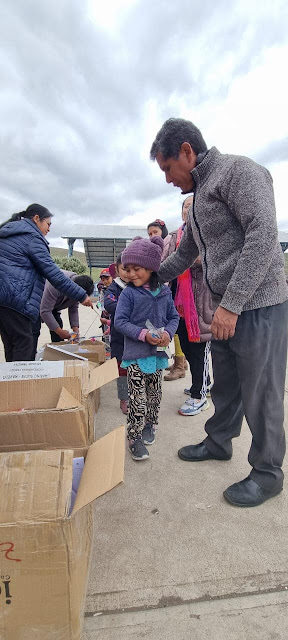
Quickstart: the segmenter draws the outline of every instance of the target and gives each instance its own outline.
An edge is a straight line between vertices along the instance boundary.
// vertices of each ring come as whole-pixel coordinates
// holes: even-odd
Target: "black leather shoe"
[[[221,460],[230,460],[231,456],[224,457],[217,456],[213,454],[208,450],[203,442],[199,443],[200,444],[186,446],[178,450],[178,455],[182,460],[189,461],[203,461],[212,459]]]
[[[261,487],[249,477],[228,487],[223,493],[225,499],[232,504],[239,507],[252,507],[260,505],[267,500],[277,495],[282,491],[282,487],[274,490],[267,490]]]

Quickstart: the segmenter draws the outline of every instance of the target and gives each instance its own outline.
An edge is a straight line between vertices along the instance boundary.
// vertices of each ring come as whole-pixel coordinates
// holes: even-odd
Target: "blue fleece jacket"
[[[124,343],[124,338],[123,334],[116,330],[114,323],[115,314],[119,298],[122,293],[124,289],[120,285],[113,281],[106,290],[104,294],[104,307],[110,315],[111,321],[110,331],[111,341],[111,358],[116,357],[117,360],[122,360],[123,355]]]
[[[141,332],[148,318],[157,329],[162,327],[170,334],[171,340],[177,329],[179,321],[179,316],[175,308],[170,289],[166,286],[162,286],[158,296],[151,295],[150,291],[142,287],[136,287],[130,283],[122,292],[118,302],[114,320],[115,329],[124,335],[124,346],[123,359],[125,360],[149,357],[157,354],[157,347],[149,344],[147,341],[143,342],[138,339]]]
[[[46,277],[56,289],[68,297],[83,302],[87,296],[86,292],[69,278],[67,278],[51,258],[47,241],[34,222],[28,219],[7,223],[0,230],[0,306],[12,309],[26,316],[32,320],[37,320],[39,313],[40,305]]]

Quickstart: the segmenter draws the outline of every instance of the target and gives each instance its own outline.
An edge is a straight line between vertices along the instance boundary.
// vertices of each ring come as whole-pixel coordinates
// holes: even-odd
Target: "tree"
[[[55,256],[54,261],[60,268],[68,271],[72,271],[78,274],[79,275],[85,274],[86,272],[86,268],[85,266],[78,258],[74,257],[69,258],[65,257]]]

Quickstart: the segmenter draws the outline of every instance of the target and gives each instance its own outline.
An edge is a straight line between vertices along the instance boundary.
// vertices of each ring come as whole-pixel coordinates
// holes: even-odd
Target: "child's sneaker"
[[[185,416],[191,416],[199,414],[202,411],[204,411],[209,408],[209,403],[207,399],[205,398],[199,400],[199,399],[190,398],[190,399],[185,402],[178,411],[179,414]]]
[[[142,439],[144,444],[147,445],[152,445],[155,441],[155,430],[154,426],[150,423],[146,423],[144,429],[143,427],[142,435]]]
[[[131,453],[133,459],[139,461],[147,459],[149,457],[149,453],[144,444],[141,438],[138,438],[133,441],[129,441],[129,449]]]

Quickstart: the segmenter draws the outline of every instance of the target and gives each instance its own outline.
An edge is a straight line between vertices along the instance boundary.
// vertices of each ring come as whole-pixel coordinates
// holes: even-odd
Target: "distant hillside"
[[[67,249],[62,248],[52,247],[50,245],[50,250],[53,260],[56,256],[61,257],[67,257]],[[90,275],[90,271],[88,265],[87,267],[87,263],[85,253],[77,251],[73,251],[73,257],[78,258],[85,266],[87,275]],[[101,269],[99,268],[92,268],[92,271],[91,276],[94,282],[98,280]]]
[[[50,245],[50,250],[52,258],[56,256],[63,257],[67,257],[67,249],[62,248],[52,247]],[[87,266],[86,258],[85,253],[77,251],[73,251],[73,255],[76,259],[77,258]]]

